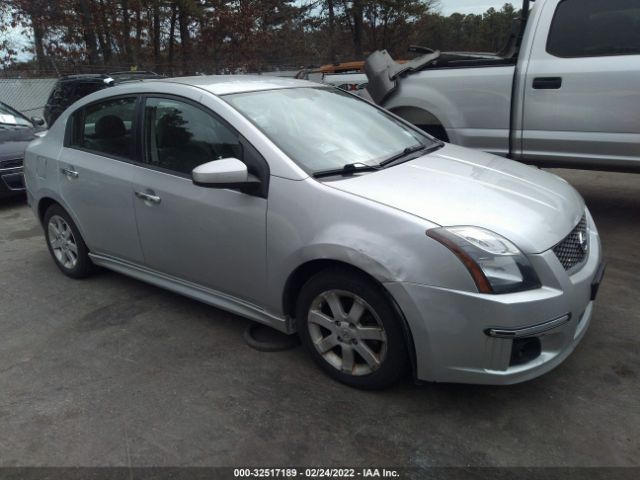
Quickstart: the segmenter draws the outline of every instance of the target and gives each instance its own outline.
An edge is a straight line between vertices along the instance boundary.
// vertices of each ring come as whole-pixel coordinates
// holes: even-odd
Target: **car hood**
[[[34,130],[30,128],[24,128],[16,129],[12,128],[6,129],[0,128],[0,160],[23,158],[26,147],[36,136],[34,134]]]
[[[471,225],[482,227],[497,233],[510,240],[526,253],[539,253],[547,250],[562,240],[576,225],[584,213],[584,201],[577,191],[561,178],[533,167],[481,152],[447,144],[439,150],[407,162],[372,173],[326,182],[328,186],[401,210],[442,226]]]

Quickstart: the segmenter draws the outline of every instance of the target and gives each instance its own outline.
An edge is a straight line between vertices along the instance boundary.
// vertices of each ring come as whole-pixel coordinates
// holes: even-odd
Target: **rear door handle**
[[[69,168],[62,168],[60,169],[61,173],[70,178],[77,178],[79,177],[79,173],[73,169],[73,167]]]
[[[135,193],[136,197],[137,197],[145,201],[145,202],[149,202],[155,204],[159,204],[161,201],[161,197],[160,197],[153,192],[142,192],[136,191]]]
[[[533,80],[533,89],[560,89],[562,85],[562,77],[538,77]]]

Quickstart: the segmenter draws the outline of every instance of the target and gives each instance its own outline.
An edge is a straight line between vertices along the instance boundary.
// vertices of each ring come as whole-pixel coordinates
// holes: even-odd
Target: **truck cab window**
[[[640,3],[636,0],[565,0],[558,5],[551,27],[547,44],[547,52],[554,56],[568,58],[625,55],[640,55]]]

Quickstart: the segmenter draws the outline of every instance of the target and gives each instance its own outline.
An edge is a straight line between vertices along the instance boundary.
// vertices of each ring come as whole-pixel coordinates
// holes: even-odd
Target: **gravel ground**
[[[441,384],[414,385],[408,380],[385,392],[362,392],[337,384],[321,373],[301,348],[278,353],[263,353],[250,349],[241,338],[247,320],[108,271],[83,281],[74,281],[60,274],[49,257],[41,229],[22,199],[0,200],[0,466],[175,466],[284,465],[497,466],[638,466],[640,457],[640,349],[638,340],[640,332],[640,175],[556,170],[580,190],[598,223],[609,265],[590,328],[581,344],[565,363],[547,375],[524,384],[505,387]]]

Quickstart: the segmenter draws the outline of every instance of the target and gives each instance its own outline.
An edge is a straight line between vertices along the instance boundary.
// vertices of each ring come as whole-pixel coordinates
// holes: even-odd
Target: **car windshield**
[[[30,121],[25,118],[20,114],[16,111],[4,104],[0,103],[0,125],[4,126],[27,127],[31,127],[33,126]]]
[[[349,164],[374,166],[409,149],[435,145],[434,140],[407,126],[390,115],[366,102],[338,89],[318,87],[295,88],[252,92],[227,95],[225,99],[251,121],[297,164],[310,173],[342,168]]]

